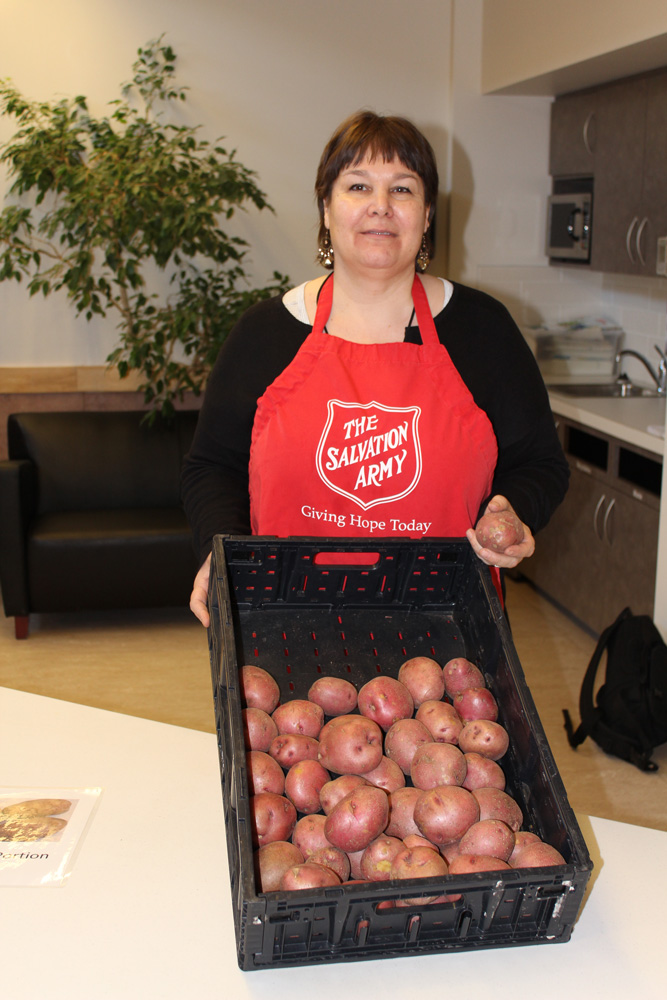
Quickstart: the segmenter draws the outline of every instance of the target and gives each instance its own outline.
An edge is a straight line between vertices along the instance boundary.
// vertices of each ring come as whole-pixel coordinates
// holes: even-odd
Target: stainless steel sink
[[[618,398],[657,397],[661,394],[654,388],[638,386],[626,381],[616,382],[608,383],[564,383],[558,384],[550,383],[546,386],[551,392],[574,397],[599,397]]]

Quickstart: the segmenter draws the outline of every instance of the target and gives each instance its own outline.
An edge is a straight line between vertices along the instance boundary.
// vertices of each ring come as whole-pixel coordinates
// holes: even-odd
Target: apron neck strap
[[[412,289],[412,299],[423,344],[439,345],[439,340],[423,284],[417,274],[415,274]],[[321,285],[318,295],[316,315],[312,330],[313,333],[320,333],[324,332],[332,308],[334,276],[330,274]]]

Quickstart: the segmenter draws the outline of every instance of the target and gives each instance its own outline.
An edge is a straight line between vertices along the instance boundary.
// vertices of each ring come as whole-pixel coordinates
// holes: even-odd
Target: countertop
[[[397,997],[438,996],[446,983],[448,995],[473,995],[493,991],[494,1000],[514,1000],[518,991],[545,1000],[577,996],[662,1000],[665,992],[664,901],[667,896],[667,867],[659,861],[667,850],[667,833],[582,815],[578,819],[595,865],[589,891],[570,942],[339,964],[241,973],[236,960],[216,736],[0,687],[0,757],[4,764],[3,781],[12,786],[40,786],[54,789],[103,787],[101,798],[67,883],[61,888],[0,888],[0,930],[3,995],[12,1000],[98,1000],[165,1000],[239,998],[246,1000],[289,1000],[316,995],[321,1000],[363,1000],[386,988]]]
[[[664,437],[648,431],[649,427],[664,427],[666,415],[666,400],[654,397],[648,398],[639,397],[623,398],[574,397],[558,393],[556,389],[550,387],[549,395],[552,411],[556,414],[574,421],[622,441],[654,453],[662,457],[665,449]]]

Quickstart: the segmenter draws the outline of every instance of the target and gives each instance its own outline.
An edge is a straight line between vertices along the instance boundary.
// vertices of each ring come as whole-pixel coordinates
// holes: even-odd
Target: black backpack
[[[667,647],[651,618],[646,615],[633,615],[629,608],[625,608],[613,624],[602,632],[582,682],[579,704],[581,723],[575,732],[568,711],[563,710],[569,743],[575,749],[589,736],[607,753],[621,758],[646,771],[656,771],[658,766],[651,759],[652,751],[667,740]],[[594,705],[593,694],[598,666],[605,649],[607,653],[606,675]]]

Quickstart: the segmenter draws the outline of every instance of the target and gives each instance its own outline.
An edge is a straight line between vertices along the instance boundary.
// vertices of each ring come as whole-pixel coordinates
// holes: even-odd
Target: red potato
[[[433,736],[424,723],[415,719],[402,719],[393,724],[387,732],[384,739],[384,751],[386,756],[397,764],[405,775],[409,774],[414,754],[419,746],[433,741]]]
[[[334,871],[343,882],[347,881],[350,875],[350,862],[346,853],[335,847],[331,846],[317,849],[309,856],[308,861],[314,863],[319,864]]]
[[[507,792],[494,788],[479,788],[471,792],[478,804],[480,812],[480,819],[497,819],[509,826],[514,832],[519,830],[523,822],[523,814],[517,802]]]
[[[253,843],[259,847],[274,841],[287,841],[291,836],[297,820],[295,806],[285,797],[272,792],[263,792],[250,797],[250,807],[252,826]]]
[[[241,700],[244,706],[260,708],[270,715],[278,705],[280,698],[280,689],[275,679],[264,669],[256,665],[248,664],[241,667],[239,671],[239,676]]]
[[[383,675],[375,677],[362,686],[358,695],[358,708],[360,713],[376,722],[385,733],[399,719],[412,717],[414,710],[414,704],[412,696],[406,686],[392,677]]]
[[[414,820],[414,811],[415,805],[421,794],[421,790],[411,786],[408,786],[389,793],[389,820],[384,832],[388,835],[403,839],[408,835],[421,833]]]
[[[484,514],[475,527],[475,536],[481,546],[501,554],[512,545],[520,544],[524,537],[524,528],[522,523],[513,511],[506,510],[498,512]]]
[[[277,761],[286,770],[303,759],[318,760],[319,744],[317,739],[299,734],[278,735],[272,741],[269,748],[269,755]]]
[[[265,791],[272,792],[283,796],[285,785],[285,776],[282,768],[277,762],[265,752],[252,750],[246,754],[246,772],[250,794],[255,795]]]
[[[319,813],[321,807],[320,798],[320,790],[330,779],[330,775],[317,760],[303,760],[292,766],[285,777],[285,796],[293,802],[298,813],[303,814]]]
[[[341,879],[332,869],[313,863],[309,860],[287,870],[282,877],[279,888],[284,891],[292,891],[302,889],[318,888],[337,885],[341,884]]]
[[[325,835],[324,826],[326,817],[320,813],[305,815],[297,820],[290,840],[297,846],[306,860],[316,851],[332,846]]]
[[[325,715],[329,717],[336,717],[353,712],[357,705],[357,691],[352,683],[342,678],[322,676],[315,681],[311,686],[308,692],[308,700],[318,704],[323,710]]]
[[[275,841],[264,845],[255,851],[255,874],[260,891],[265,892],[274,891],[279,889],[282,876],[287,870],[295,865],[303,863],[304,859],[299,849],[292,843],[285,841]]]
[[[477,719],[464,724],[459,737],[458,744],[463,753],[476,752],[495,761],[501,759],[507,751],[509,746],[509,737],[507,731],[499,723],[484,719]]]
[[[373,770],[379,765],[383,755],[382,738],[382,731],[377,723],[360,715],[342,716],[327,723],[320,734],[318,758],[320,762],[327,770],[336,774],[363,774]]]
[[[415,847],[427,847],[436,851],[438,850],[437,846],[433,844],[425,838],[420,835],[409,835],[404,838],[402,842],[406,848],[411,849]],[[444,852],[441,852],[445,858],[446,859]]]
[[[540,842],[540,838],[532,832],[519,830],[515,832],[515,845],[508,861],[511,867],[515,867],[515,861],[518,854],[524,847],[531,843],[536,843]]]
[[[455,657],[447,662],[443,668],[443,673],[445,684],[445,691],[448,697],[452,698],[457,693],[468,688],[485,686],[485,679],[480,669],[465,657]]]
[[[388,880],[391,876],[392,863],[394,858],[399,852],[404,850],[405,846],[402,840],[385,835],[380,835],[365,848],[362,854],[359,867],[363,878],[371,882]]]
[[[313,702],[303,699],[293,699],[277,707],[271,715],[278,728],[280,735],[293,734],[304,735],[313,738],[317,738],[324,723],[324,713],[321,707]]]
[[[242,715],[245,745],[248,750],[268,751],[272,741],[278,734],[277,726],[269,714],[263,710],[255,707],[247,707],[242,710]]]
[[[420,833],[438,847],[460,840],[469,827],[479,819],[479,807],[472,793],[456,785],[448,785],[422,791],[415,805],[414,819]]]
[[[426,847],[405,848],[395,856],[392,864],[390,878],[395,879],[411,879],[441,877],[448,874],[448,867],[446,861],[438,852]],[[432,896],[421,896],[397,900],[397,906],[423,905],[434,902],[439,898],[437,894]]]
[[[439,847],[440,852],[447,862],[451,869],[452,860],[460,853],[460,841],[455,841],[453,842]]]
[[[441,667],[433,658],[418,656],[405,661],[399,669],[398,680],[406,686],[412,696],[415,708],[419,707],[425,700],[440,700],[444,694],[444,678]]]
[[[486,787],[494,787],[504,791],[506,783],[506,778],[501,766],[495,761],[476,752],[470,752],[465,754],[467,768],[466,776],[461,786],[471,791],[477,788]]]
[[[324,832],[326,837],[332,845],[348,852],[356,852],[364,849],[386,829],[389,815],[389,803],[387,793],[371,785],[364,785],[356,788],[337,804],[325,819]]]
[[[359,775],[349,775],[342,775],[325,783],[320,790],[320,803],[323,811],[327,816],[337,803],[356,787],[366,783],[365,778]]]
[[[537,843],[530,843],[523,847],[517,854],[513,863],[513,868],[520,868],[549,867],[566,864],[564,857],[555,848],[544,842],[540,841]]]
[[[365,848],[357,852],[346,852],[350,865],[350,878],[347,882],[366,882],[361,873],[360,864]]]
[[[449,871],[450,875],[501,870],[506,870],[510,868],[506,861],[492,856],[467,854],[458,854],[452,861],[449,867]]]
[[[380,788],[387,792],[394,791],[401,787],[405,786],[405,775],[399,766],[393,761],[386,756],[382,756],[379,766],[369,772],[364,773],[362,776],[369,784]]]
[[[423,703],[416,712],[415,719],[420,722],[427,728],[435,742],[457,744],[463,725],[463,723],[453,705],[448,702],[431,700]]]
[[[424,744],[418,748],[414,755],[410,773],[413,785],[420,789],[427,789],[445,785],[461,785],[466,775],[466,763],[464,755],[459,748],[452,744],[431,742]]]
[[[469,688],[459,692],[452,698],[452,703],[458,714],[464,723],[478,719],[483,719],[495,722],[498,717],[498,704],[493,694],[485,687],[480,688]]]
[[[461,854],[484,855],[501,859],[504,863],[508,861],[514,847],[515,839],[515,834],[505,823],[496,819],[485,819],[471,825],[461,839],[459,849]]]

